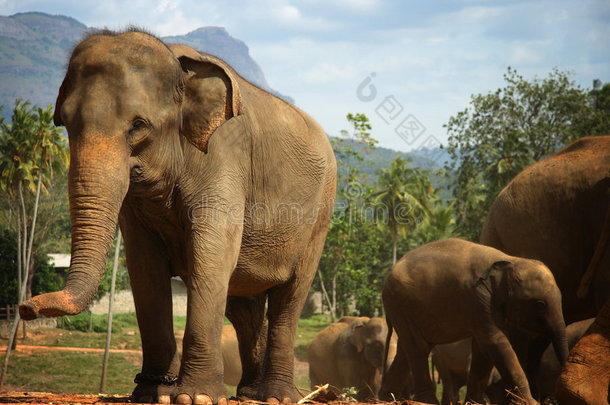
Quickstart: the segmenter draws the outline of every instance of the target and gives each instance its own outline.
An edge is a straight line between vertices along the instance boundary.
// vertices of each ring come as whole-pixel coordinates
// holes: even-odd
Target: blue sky
[[[486,93],[503,86],[503,75],[510,65],[527,79],[546,77],[554,67],[571,72],[575,82],[588,89],[595,78],[610,82],[610,1],[591,0],[521,1],[427,1],[339,0],[260,0],[256,1],[158,0],[94,0],[0,0],[0,15],[10,15],[18,12],[37,11],[71,16],[91,27],[122,28],[129,24],[142,26],[161,36],[184,34],[202,26],[224,26],[231,35],[244,41],[248,45],[251,55],[261,67],[271,87],[294,98],[297,105],[315,117],[330,135],[337,135],[348,126],[345,117],[348,112],[361,112],[368,115],[373,125],[373,135],[383,146],[405,151],[422,146],[446,142],[446,132],[442,127],[450,117],[468,106],[471,94]]]

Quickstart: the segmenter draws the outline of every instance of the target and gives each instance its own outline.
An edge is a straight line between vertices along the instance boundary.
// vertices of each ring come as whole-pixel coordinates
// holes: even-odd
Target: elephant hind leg
[[[263,364],[266,347],[267,329],[267,325],[265,321],[265,312],[266,294],[262,294],[251,299],[240,297],[228,297],[226,312],[228,318],[234,326],[238,340],[241,364],[242,366],[242,375],[237,388],[237,396],[250,399],[255,399],[261,382],[263,369]]]
[[[294,384],[294,343],[298,320],[304,305],[319,262],[327,231],[329,218],[321,216],[315,225],[309,241],[302,255],[293,268],[293,277],[285,284],[274,287],[268,291],[268,306],[267,315],[269,323],[267,345],[263,370],[263,383],[259,390],[258,398],[267,402],[274,399],[284,403],[296,402],[300,395]]]
[[[379,399],[386,401],[406,400],[410,399],[411,378],[412,378],[404,345],[399,338],[398,342],[396,354],[391,364],[383,374],[380,392],[379,393]]]

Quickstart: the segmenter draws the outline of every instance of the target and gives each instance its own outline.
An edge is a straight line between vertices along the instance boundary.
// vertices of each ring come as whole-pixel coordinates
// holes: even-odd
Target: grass
[[[21,351],[12,352],[5,386],[5,390],[55,392],[85,393],[99,393],[103,352],[36,351],[31,352]],[[63,320],[63,328],[43,329],[28,329],[26,340],[18,338],[18,345],[73,347],[101,349],[105,348],[107,316],[93,315],[94,332],[86,332],[89,322],[89,314],[80,314]],[[133,378],[141,369],[141,354],[131,353],[110,353],[105,394],[129,394],[134,388]],[[135,314],[117,314],[113,316],[113,330],[111,342],[111,349],[122,349],[141,350],[140,337]],[[301,361],[306,361],[307,345],[317,333],[329,324],[330,320],[328,315],[316,315],[299,321],[295,344],[295,356]],[[174,317],[174,330],[184,330],[186,323],[186,317]],[[295,383],[301,388],[309,388],[309,376],[300,376]],[[235,387],[226,386],[228,395],[235,394]],[[0,339],[0,345],[6,345],[8,339]],[[4,361],[4,353],[0,353],[0,362]]]
[[[330,315],[322,314],[318,314],[304,319],[300,319],[299,322],[295,342],[295,355],[298,360],[307,362],[307,350],[309,343],[315,336],[320,331],[330,324]]]

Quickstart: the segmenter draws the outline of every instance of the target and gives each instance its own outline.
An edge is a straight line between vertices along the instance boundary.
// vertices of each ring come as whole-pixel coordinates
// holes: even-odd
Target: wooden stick
[[[325,391],[329,388],[329,384],[326,384],[322,386],[317,386],[317,389],[313,391],[309,394],[297,402],[297,404],[302,404],[308,401],[309,401],[309,399],[313,397],[317,394],[323,391]]]

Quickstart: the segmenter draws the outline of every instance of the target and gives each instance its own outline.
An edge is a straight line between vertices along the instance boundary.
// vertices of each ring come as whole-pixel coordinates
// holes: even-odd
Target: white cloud
[[[526,66],[537,65],[541,64],[544,60],[544,55],[541,50],[537,49],[530,45],[524,44],[516,44],[511,47],[510,54],[508,59],[510,66]]]
[[[106,0],[102,2],[91,0],[0,0],[0,14],[5,15],[33,10],[71,16],[90,26],[120,28],[130,23],[148,28],[159,35],[181,35],[205,25],[224,26],[231,35],[245,42],[273,88],[294,98],[299,106],[309,112],[332,134],[346,127],[345,116],[346,112],[363,112],[374,118],[376,103],[391,93],[425,125],[429,133],[444,139],[442,125],[450,117],[466,107],[471,94],[484,93],[504,85],[502,75],[510,64],[526,77],[545,77],[553,67],[575,72],[574,79],[583,86],[590,86],[594,77],[610,82],[609,33],[610,3],[606,0],[584,0],[582,4],[568,0],[500,1],[490,4],[477,0],[466,2],[412,2],[373,0],[262,0],[255,2],[218,2],[210,0]],[[356,87],[372,72],[376,72],[375,83],[380,98],[367,104],[356,98]],[[373,118],[373,135],[380,139],[382,145],[406,149],[387,124]]]

